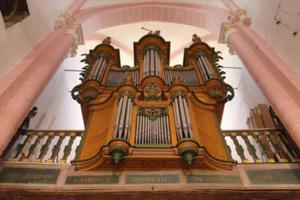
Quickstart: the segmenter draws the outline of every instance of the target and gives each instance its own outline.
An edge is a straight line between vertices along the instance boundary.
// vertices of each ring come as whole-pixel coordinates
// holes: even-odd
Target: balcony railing
[[[291,163],[300,162],[299,157],[289,141],[284,130],[280,129],[253,129],[251,130],[233,130],[223,131],[223,135],[225,139],[228,149],[230,152],[233,160],[235,160],[239,163],[244,163],[242,164],[251,163]]]
[[[49,163],[68,163],[75,158],[81,139],[82,135],[82,131],[54,131],[46,130],[48,131],[34,130],[29,130],[23,132],[17,136],[12,145],[10,145],[4,158],[4,160],[8,161],[17,162],[26,162]]]
[[[258,163],[296,163],[300,162],[299,156],[297,152],[293,147],[286,135],[284,130],[280,129],[254,129],[250,130],[230,130],[222,131],[228,149],[233,160],[236,160],[239,164]],[[83,133],[83,131],[62,131],[40,130],[27,130],[17,136],[13,143],[9,146],[3,159],[10,162],[24,162],[47,163],[70,163],[71,160],[75,159]]]

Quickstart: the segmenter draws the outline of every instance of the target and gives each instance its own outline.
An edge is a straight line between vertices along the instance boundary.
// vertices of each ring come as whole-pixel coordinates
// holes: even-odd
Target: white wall
[[[6,29],[1,14],[0,17],[0,58],[1,62],[0,73],[0,77],[16,64],[28,53],[53,29],[53,25],[55,20],[59,14],[68,4],[69,0],[53,0],[49,1],[41,0],[27,0],[30,16],[29,16],[20,22]]]
[[[292,67],[300,74],[300,58],[299,54],[300,50],[300,1],[298,0],[234,0],[241,8],[246,9],[252,19],[252,23],[251,27],[275,50],[275,52],[279,55]],[[275,15],[282,21],[279,25],[276,25]],[[292,34],[295,30],[299,32],[297,36],[293,36]]]

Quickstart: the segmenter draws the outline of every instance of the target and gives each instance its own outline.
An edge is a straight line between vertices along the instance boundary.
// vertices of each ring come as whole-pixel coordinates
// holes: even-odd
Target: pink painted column
[[[71,15],[73,15],[78,11],[79,11],[81,7],[85,4],[86,0],[74,0],[74,3],[67,8],[66,11],[68,13]]]
[[[40,94],[64,59],[70,48],[76,42],[73,35],[69,34],[63,23],[61,28],[55,30],[48,34],[46,38],[41,42],[23,59],[6,74],[0,79],[0,131],[0,155],[1,155],[19,127],[31,108],[33,103]],[[65,11],[71,15],[76,14],[87,0],[75,0],[73,4]]]
[[[289,91],[283,83],[284,82],[283,78],[279,78],[275,76],[271,69],[267,67],[264,61],[257,54],[257,50],[251,47],[247,41],[240,32],[233,32],[229,37],[229,42],[234,48],[241,59],[247,68],[262,90],[270,102],[278,113],[281,119],[287,128],[290,134],[298,146],[300,148],[300,108],[298,104],[300,100],[296,101],[289,93]]]
[[[239,9],[239,8],[236,4],[236,3],[231,0],[222,0],[224,4],[225,4],[229,11],[230,12],[233,14],[235,11]]]
[[[13,77],[13,74],[9,73],[10,78],[15,79],[9,86],[0,96],[0,103],[1,107],[0,112],[0,156],[20,125],[30,109],[32,104],[39,95],[66,56],[66,54],[74,42],[74,38],[63,29],[57,29],[51,36],[50,42],[46,39],[47,48],[42,44],[35,50],[39,53],[25,69],[21,69],[19,69],[24,71],[16,77]],[[14,70],[17,71],[16,67]]]
[[[243,25],[242,23],[235,23],[234,31],[229,35],[228,42],[232,46],[239,56],[268,99],[279,115],[295,142],[300,148],[300,75],[284,62],[268,44],[265,40],[260,37],[251,27]],[[233,14],[240,8],[231,0],[223,0],[223,2],[231,13]]]

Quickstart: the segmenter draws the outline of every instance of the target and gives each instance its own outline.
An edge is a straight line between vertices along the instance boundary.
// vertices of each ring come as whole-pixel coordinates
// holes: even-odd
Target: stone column
[[[292,68],[286,64],[262,38],[249,27],[251,21],[247,14],[247,12],[240,9],[236,6],[232,0],[223,0],[223,1],[233,15],[229,17],[229,21],[222,24],[220,35],[219,42],[223,43],[227,43],[231,50],[237,53],[263,92],[277,112],[292,137],[298,146],[300,148],[300,75],[295,72]]]
[[[68,14],[68,18],[64,18],[58,26],[55,26],[55,30],[48,34],[48,37],[39,44],[22,60],[0,79],[0,141],[0,155],[1,155],[23,121],[36,99],[40,94],[69,52],[71,47],[71,53],[74,55],[77,45],[83,43],[83,38],[80,24],[76,24],[74,19]],[[70,8],[71,13],[81,8],[77,5],[79,1],[75,1],[76,6],[72,5]],[[57,21],[63,18],[59,17]]]
[[[265,63],[256,55],[256,51],[248,47],[247,41],[243,38],[241,34],[237,32],[233,32],[229,37],[229,42],[235,50],[245,65],[264,93],[279,115],[289,132],[292,137],[300,148],[300,108],[298,104],[300,100],[296,101],[288,92],[288,88],[283,84],[281,84],[285,81],[274,76],[271,70],[266,67]]]

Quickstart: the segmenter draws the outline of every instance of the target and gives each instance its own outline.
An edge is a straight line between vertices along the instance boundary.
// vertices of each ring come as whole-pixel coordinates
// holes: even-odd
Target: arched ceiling
[[[227,10],[218,6],[204,3],[184,3],[172,1],[130,1],[130,3],[114,4],[101,5],[96,4],[92,7],[87,8],[82,10],[74,15],[77,21],[82,24],[83,32],[86,35],[90,34],[97,30],[118,25],[127,24],[145,21],[157,21],[191,25],[199,28],[203,28],[208,30],[217,37],[218,36],[220,27],[223,22],[226,21],[229,14]],[[221,0],[217,2],[221,4]],[[200,2],[206,2],[205,0]]]
[[[88,1],[84,4],[83,8],[88,8],[98,6],[111,5],[123,3],[141,3],[150,2],[149,0],[109,0],[100,0],[102,1],[96,0],[86,0]],[[211,5],[220,7],[221,8],[225,8],[224,4],[219,0],[163,0],[165,1],[159,0],[152,0],[151,2],[163,2],[172,3],[176,2],[187,3],[198,3]]]

